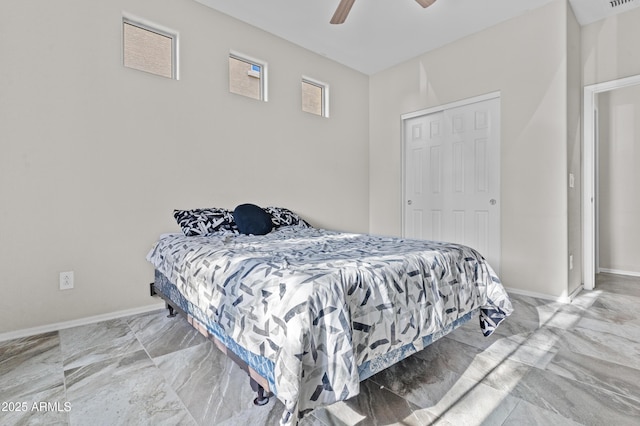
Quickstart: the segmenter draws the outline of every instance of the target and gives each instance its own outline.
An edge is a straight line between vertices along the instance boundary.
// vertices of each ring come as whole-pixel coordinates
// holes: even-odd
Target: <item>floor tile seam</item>
[[[67,391],[67,378],[65,374],[64,365],[64,360],[62,352],[62,344],[59,330],[56,330],[55,332],[57,336],[57,341],[56,348],[59,352],[59,361],[58,366],[62,379],[64,401],[69,402]]]
[[[157,366],[150,354],[147,348],[137,334],[132,328],[128,321],[125,321],[126,324],[129,329],[142,349],[153,364],[157,369]],[[129,318],[128,317],[124,319],[126,320]]]
[[[194,423],[198,425],[200,424],[196,419],[189,409],[187,405],[183,399],[180,394],[169,382],[167,376],[158,367],[154,362],[154,366],[162,378],[164,382],[174,393],[180,402],[185,411],[193,421]]]
[[[67,377],[65,373],[66,372],[64,366],[64,360],[62,354],[62,348],[60,335],[58,330],[58,347],[60,351],[60,366],[62,377],[64,393],[64,398],[66,402],[71,403],[68,393],[68,388]],[[67,413],[67,424],[70,425],[71,417],[70,413]]]
[[[545,371],[546,365],[553,360],[562,349],[563,348],[562,343],[565,339],[565,335],[571,331],[567,329],[558,328],[551,326],[545,326],[546,329],[550,329],[554,330],[559,333],[555,336],[559,337],[554,341],[547,348],[543,348],[538,344],[534,341],[528,339],[520,345],[537,350],[544,351],[545,354],[553,354],[550,360],[543,366],[534,365],[523,363],[532,367],[540,369]],[[544,331],[544,329],[538,329],[535,333]],[[513,361],[520,362],[512,358]]]
[[[66,373],[68,371],[78,368],[85,368],[91,365],[108,361],[118,358],[126,357],[142,350],[160,376],[167,387],[172,390],[180,402],[181,406],[196,425],[199,424],[193,416],[182,399],[173,387],[169,383],[165,375],[159,368],[156,362],[150,355],[146,347],[133,330],[127,320],[125,323],[136,340],[140,345],[141,349],[137,349],[116,354],[112,354],[112,351],[109,351],[107,356],[97,361],[73,367],[66,370],[63,364],[63,372],[65,395],[66,400],[70,402],[67,395]]]
[[[525,404],[529,402],[521,398],[514,396],[509,392],[508,396],[518,401],[508,413],[507,415],[500,425],[501,426],[505,426],[513,424],[514,423],[508,423],[511,417],[516,410],[520,405],[521,404]],[[539,407],[535,406],[537,407],[535,408],[541,408]],[[546,411],[550,411],[545,409],[544,409]]]
[[[480,382],[484,382],[493,372],[507,360],[512,363],[514,363],[527,369],[527,373],[534,368],[541,369],[540,367],[520,361],[520,360],[512,358],[512,356],[515,351],[514,351],[508,355],[510,356],[501,359],[497,356],[493,356],[495,355],[491,353],[480,352],[475,356],[483,358],[488,358],[494,361],[499,361],[499,363],[490,369],[488,373],[484,374]],[[487,383],[483,383],[495,390],[501,390],[501,389],[491,386]],[[523,344],[517,347],[526,346]],[[464,377],[468,377],[463,374]]]
[[[518,397],[512,396],[510,394],[508,395],[517,400],[517,402],[514,406],[509,412],[508,414],[503,421],[500,426],[505,426],[510,424],[508,422],[511,417],[518,407],[522,404],[528,402]]]
[[[129,322],[130,321],[126,321],[126,323],[136,339],[139,343],[147,356],[167,387],[171,389],[177,397],[188,416],[193,420],[194,424],[198,425],[200,424],[195,418],[191,412],[188,408],[187,405],[179,393],[169,382],[168,378],[160,368],[158,364],[154,358],[150,354],[147,348],[137,334],[132,328]],[[125,318],[128,320],[129,317]]]
[[[195,418],[189,409],[187,405],[179,393],[169,382],[168,378],[160,368],[158,364],[154,358],[150,354],[145,346],[142,341],[131,327],[129,322],[127,320],[127,325],[138,341],[149,359],[167,387],[171,389],[174,393],[187,414],[193,421],[195,425],[201,425]]]
[[[541,332],[548,330],[556,332],[559,337],[561,337],[568,332],[569,332],[575,328],[575,324],[568,328],[560,327],[547,323],[542,324],[529,335],[526,338],[525,342],[529,341],[531,337]],[[582,318],[575,323],[577,324]]]
[[[315,420],[316,421],[320,423],[321,425],[326,426],[330,426],[332,425],[325,423],[323,420],[318,417],[314,415],[314,411],[317,411],[314,409],[311,413],[307,414],[310,416],[308,417],[313,417]],[[325,407],[320,407],[323,408],[327,408]]]
[[[65,364],[65,357],[62,353],[62,358],[63,370],[65,373],[73,369],[84,368],[94,364],[111,360],[117,358],[130,355],[143,350],[148,357],[149,355],[146,348],[132,329],[126,320],[128,317],[116,318],[115,320],[123,320],[129,331],[138,343],[139,347],[134,346],[122,352],[114,352],[115,347],[110,346],[100,353],[98,360],[69,367],[68,366],[73,364],[73,362]],[[98,344],[84,349],[86,350],[93,349],[101,346]],[[60,339],[60,344],[61,352],[63,345],[62,339]],[[100,322],[92,323],[95,325],[108,321],[100,321]],[[114,320],[108,320],[113,322]]]
[[[501,426],[506,426],[513,423],[508,423],[509,420],[512,415],[515,411],[520,405],[521,404],[525,402],[525,401],[520,398],[516,397],[512,397],[514,398],[518,400],[518,401],[514,406],[513,408],[502,422],[500,425]]]

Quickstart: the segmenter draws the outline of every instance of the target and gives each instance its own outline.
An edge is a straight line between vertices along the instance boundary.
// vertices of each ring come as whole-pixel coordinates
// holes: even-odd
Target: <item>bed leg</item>
[[[167,303],[166,305],[168,310],[169,310],[169,315],[167,315],[168,318],[172,318],[176,316],[177,314],[177,313],[171,305]]]
[[[265,394],[265,389],[252,378],[250,378],[250,383],[253,391],[257,392],[258,396],[254,399],[254,405],[261,406],[266,405],[269,401],[269,396]]]

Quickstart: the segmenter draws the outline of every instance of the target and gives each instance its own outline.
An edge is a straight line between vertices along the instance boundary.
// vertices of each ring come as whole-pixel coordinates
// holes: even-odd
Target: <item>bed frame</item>
[[[270,398],[275,395],[271,392],[268,380],[252,367],[236,353],[222,342],[216,335],[212,334],[202,322],[179,306],[179,302],[173,300],[169,294],[165,294],[162,290],[163,281],[174,286],[163,274],[156,270],[155,275],[156,282],[150,283],[150,296],[158,296],[163,299],[169,312],[168,317],[172,318],[180,314],[186,318],[190,325],[215,344],[220,351],[230,358],[244,371],[249,375],[251,389],[258,394],[253,401],[254,405],[262,406],[268,403]],[[464,316],[457,320],[445,330],[433,334],[425,338],[425,347],[452,331],[472,318],[477,316],[477,311],[471,311]],[[375,374],[378,370],[372,371],[368,362],[365,368],[359,367],[360,379],[361,381]],[[409,355],[402,355],[400,359],[404,358]]]
[[[215,335],[211,334],[203,324],[180,307],[157,287],[155,282],[149,283],[151,296],[158,296],[165,301],[165,305],[169,312],[167,318],[173,318],[180,314],[188,321],[190,325],[215,344],[217,348],[233,361],[244,371],[249,375],[251,389],[258,394],[252,403],[257,406],[262,406],[267,404],[273,394],[270,390],[267,380],[252,368],[236,354],[222,343]]]

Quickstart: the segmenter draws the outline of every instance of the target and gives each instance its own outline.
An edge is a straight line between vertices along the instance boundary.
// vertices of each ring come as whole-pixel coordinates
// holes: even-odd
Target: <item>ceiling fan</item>
[[[355,1],[356,0],[341,0],[330,22],[332,24],[340,24],[344,23]],[[416,0],[424,9],[432,4],[437,0]]]

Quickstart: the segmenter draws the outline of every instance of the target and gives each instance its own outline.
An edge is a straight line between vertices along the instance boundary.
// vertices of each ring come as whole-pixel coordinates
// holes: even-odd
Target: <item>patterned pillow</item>
[[[266,207],[264,210],[268,212],[271,215],[273,224],[276,229],[282,226],[286,226],[299,225],[306,228],[311,227],[307,222],[303,220],[300,216],[288,209],[279,207]]]
[[[217,231],[224,230],[237,231],[233,218],[233,214],[229,210],[221,208],[207,208],[205,209],[179,210],[174,210],[173,215],[185,236],[207,236]]]

